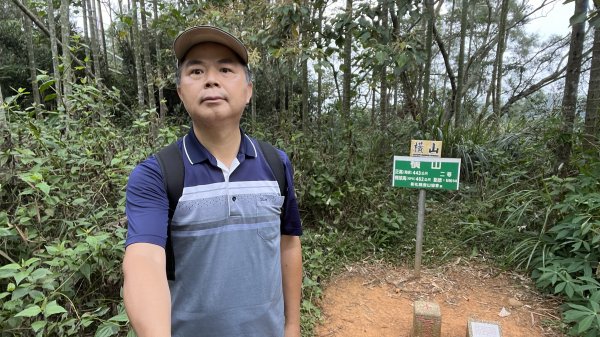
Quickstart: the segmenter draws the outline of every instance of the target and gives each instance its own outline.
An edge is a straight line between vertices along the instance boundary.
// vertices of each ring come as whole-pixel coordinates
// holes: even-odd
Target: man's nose
[[[205,87],[209,88],[212,87],[216,86],[220,86],[218,78],[218,71],[213,69],[208,69],[206,72],[206,76]]]

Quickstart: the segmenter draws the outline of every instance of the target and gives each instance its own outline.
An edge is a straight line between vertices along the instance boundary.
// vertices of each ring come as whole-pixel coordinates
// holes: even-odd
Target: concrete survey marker
[[[412,337],[440,337],[441,333],[441,314],[439,306],[435,302],[416,301],[414,304],[414,313],[413,320]]]
[[[493,322],[487,322],[483,321],[469,320],[468,325],[467,337],[502,337],[500,324]]]

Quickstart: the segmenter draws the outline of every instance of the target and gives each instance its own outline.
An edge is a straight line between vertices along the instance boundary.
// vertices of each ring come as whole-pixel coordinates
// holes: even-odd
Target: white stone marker
[[[468,324],[467,337],[502,337],[501,328],[499,324],[495,322],[489,322],[473,320],[469,320]]]

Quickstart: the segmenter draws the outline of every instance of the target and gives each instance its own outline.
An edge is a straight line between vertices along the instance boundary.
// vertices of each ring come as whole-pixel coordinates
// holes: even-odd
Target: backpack
[[[168,280],[175,280],[175,267],[174,254],[171,237],[171,221],[179,199],[182,196],[184,175],[184,167],[181,154],[176,141],[159,151],[155,156],[159,164],[163,178],[163,182],[166,190],[169,202],[167,240],[165,249],[166,259],[166,271]],[[287,183],[285,177],[285,169],[283,163],[276,149],[270,144],[261,140],[257,140],[266,160],[274,175],[279,186],[281,195],[285,196],[287,189]],[[281,219],[284,220],[284,210],[281,214]]]

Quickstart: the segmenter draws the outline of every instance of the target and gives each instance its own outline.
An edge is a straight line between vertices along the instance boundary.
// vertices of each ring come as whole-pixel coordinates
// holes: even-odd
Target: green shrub
[[[5,107],[9,121],[9,132],[4,141],[15,145],[0,147],[0,166],[8,168],[0,173],[1,188],[0,193],[0,239],[2,243],[1,256],[7,263],[0,267],[0,324],[4,335],[28,336],[34,333],[38,336],[58,335],[63,336],[97,335],[108,336],[127,330],[127,321],[120,298],[121,274],[120,270],[126,230],[123,214],[124,190],[128,175],[134,165],[153,151],[154,144],[166,143],[174,138],[172,130],[166,128],[155,137],[151,137],[152,123],[145,112],[140,113],[138,119],[131,120],[131,128],[121,129],[111,121],[112,114],[117,108],[117,90],[100,92],[92,85],[77,84],[74,88],[70,113],[32,108],[22,109],[18,104],[27,94],[22,91],[15,96],[7,98]]]
[[[565,297],[564,320],[573,324],[570,335],[597,336],[600,332],[600,311],[597,303],[600,298],[600,228],[600,163],[592,160],[585,165],[578,176],[565,178],[551,177],[546,180],[551,195],[557,200],[551,210],[556,212],[557,221],[546,230],[523,241],[514,251],[513,258],[521,264],[533,269],[532,276],[540,288]]]

